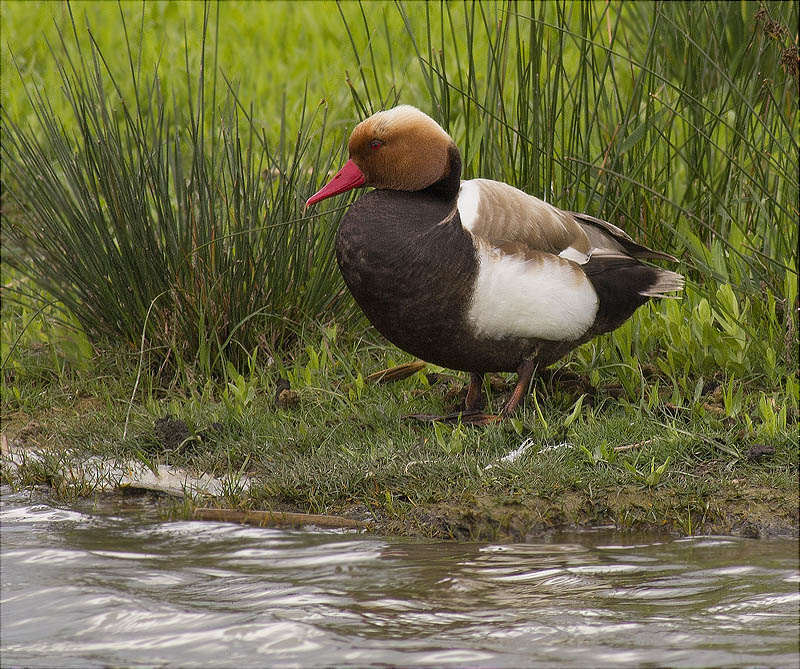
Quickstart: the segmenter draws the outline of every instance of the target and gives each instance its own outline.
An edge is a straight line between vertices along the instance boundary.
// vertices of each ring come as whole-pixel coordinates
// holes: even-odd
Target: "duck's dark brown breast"
[[[339,228],[336,244],[337,259],[344,278],[354,297],[374,326],[395,345],[430,362],[451,366],[448,354],[464,331],[464,317],[477,267],[477,259],[469,236],[460,226],[449,223],[438,225],[449,213],[448,203],[432,196],[399,191],[377,190],[366,194],[350,207]]]

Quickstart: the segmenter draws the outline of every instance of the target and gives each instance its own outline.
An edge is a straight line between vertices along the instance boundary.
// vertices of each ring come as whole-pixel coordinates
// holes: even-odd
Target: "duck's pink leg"
[[[518,381],[511,395],[501,410],[500,416],[505,417],[512,413],[516,408],[521,400],[527,392],[532,376],[537,366],[536,362],[532,360],[525,360],[519,367],[517,371],[518,375]]]
[[[465,402],[465,410],[445,415],[423,414],[413,414],[406,417],[422,421],[431,421],[453,423],[460,422],[478,424],[483,424],[497,419],[497,416],[488,416],[480,411],[483,405],[484,401],[482,389],[483,381],[482,375],[477,373],[471,373],[469,385]]]
[[[466,411],[476,411],[482,408],[483,404],[483,395],[482,390],[483,380],[482,375],[473,372],[471,375],[470,382],[465,402],[465,407]]]
[[[499,414],[485,414],[478,410],[478,403],[482,398],[482,379],[480,375],[472,373],[466,400],[466,411],[442,416],[424,414],[415,414],[408,417],[424,421],[460,422],[475,425],[487,425],[504,419],[514,411],[526,393],[537,364],[531,360],[526,360],[517,369],[518,381],[511,395],[501,410]]]

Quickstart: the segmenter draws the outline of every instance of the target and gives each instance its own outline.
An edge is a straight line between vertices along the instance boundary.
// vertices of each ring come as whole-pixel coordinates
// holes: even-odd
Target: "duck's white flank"
[[[498,250],[478,244],[479,268],[469,311],[468,318],[478,334],[494,338],[513,337],[536,338],[554,341],[577,339],[587,331],[594,321],[598,308],[598,297],[586,276],[569,261],[553,255],[544,255],[540,258],[526,260],[523,256],[505,254]]]
[[[495,338],[512,337],[536,338],[553,341],[575,340],[585,333],[593,323],[598,309],[598,298],[590,282],[576,265],[586,264],[590,254],[565,244],[570,237],[563,218],[564,214],[550,205],[505,184],[479,179],[462,181],[457,203],[461,224],[473,237],[478,252],[479,268],[468,317],[478,334]],[[520,241],[528,236],[530,254],[508,254],[493,246],[505,241]],[[573,222],[578,239],[589,249],[584,233]],[[541,251],[558,243],[562,244],[560,254]]]

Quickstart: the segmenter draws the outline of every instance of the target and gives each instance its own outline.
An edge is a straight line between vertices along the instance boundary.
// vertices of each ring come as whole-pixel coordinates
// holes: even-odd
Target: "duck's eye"
[[[379,139],[374,139],[370,141],[370,148],[374,150],[379,148],[384,145],[384,141]]]

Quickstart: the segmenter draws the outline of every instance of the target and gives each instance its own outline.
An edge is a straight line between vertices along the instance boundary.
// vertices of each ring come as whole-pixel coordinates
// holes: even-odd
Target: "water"
[[[162,522],[141,514],[100,512],[96,507],[65,509],[2,488],[2,594],[0,651],[3,666],[87,667],[116,665],[227,666],[451,666],[488,667],[562,666],[585,667],[657,666],[688,667],[737,666],[798,667],[798,541],[702,537],[690,539],[635,537],[600,532],[565,534],[542,543],[503,545],[416,542],[340,532],[265,529],[210,522]]]

